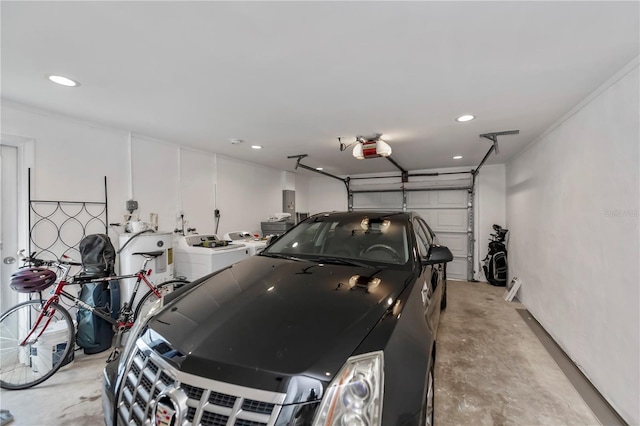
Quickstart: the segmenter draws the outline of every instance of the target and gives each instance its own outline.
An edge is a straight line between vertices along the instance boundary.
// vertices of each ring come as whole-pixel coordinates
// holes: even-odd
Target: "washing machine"
[[[219,240],[216,235],[190,235],[178,237],[174,246],[175,262],[175,272],[177,276],[185,276],[188,280],[192,281],[236,263],[249,257],[249,247],[243,244],[231,243]]]
[[[249,253],[251,256],[256,254],[262,251],[266,247],[267,243],[267,239],[256,238],[256,237],[247,231],[233,231],[235,232],[230,232],[224,235],[224,240],[229,241],[236,243],[240,243],[246,245],[249,249]]]
[[[119,270],[122,275],[137,273],[141,268],[144,261],[144,257],[133,253],[146,252],[163,251],[163,254],[149,261],[146,266],[147,270],[151,269],[151,274],[146,277],[150,282],[156,285],[174,278],[173,232],[144,232],[142,233],[122,233],[119,237],[119,245],[120,249],[119,258]],[[133,291],[136,279],[132,278],[130,279],[122,280],[120,284],[121,294],[121,301],[128,301]],[[140,300],[149,289],[144,282],[141,282],[134,304]]]

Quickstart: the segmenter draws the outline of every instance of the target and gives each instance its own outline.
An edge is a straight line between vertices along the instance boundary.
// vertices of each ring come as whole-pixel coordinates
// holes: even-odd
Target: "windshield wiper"
[[[325,257],[317,258],[307,259],[309,260],[320,263],[334,264],[354,266],[369,268],[374,268],[374,266],[365,263],[343,258]]]
[[[265,253],[263,252],[258,255],[267,257],[285,259],[297,261],[303,261],[303,259],[288,255],[279,253]]]

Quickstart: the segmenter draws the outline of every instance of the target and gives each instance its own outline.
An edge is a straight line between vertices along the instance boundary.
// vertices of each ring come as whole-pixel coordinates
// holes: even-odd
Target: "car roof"
[[[409,220],[415,214],[412,212],[395,211],[389,210],[390,211],[380,210],[360,210],[356,211],[336,211],[319,213],[311,217],[321,216],[344,220],[345,219],[353,219],[365,217],[372,219],[393,217],[404,220]]]

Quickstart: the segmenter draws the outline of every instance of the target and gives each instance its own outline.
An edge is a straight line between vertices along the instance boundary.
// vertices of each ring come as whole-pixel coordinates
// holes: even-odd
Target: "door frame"
[[[0,144],[15,147],[17,148],[17,195],[18,242],[18,247],[28,250],[29,246],[29,205],[29,168],[34,172],[35,158],[35,140],[31,138],[4,133],[0,133]]]

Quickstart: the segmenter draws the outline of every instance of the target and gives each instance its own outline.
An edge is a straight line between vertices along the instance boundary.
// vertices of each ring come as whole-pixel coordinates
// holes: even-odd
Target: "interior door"
[[[16,146],[0,145],[1,149],[0,158],[0,197],[2,201],[0,211],[0,277],[1,281],[0,288],[0,312],[4,312],[18,302],[18,293],[10,289],[9,284],[11,275],[18,267],[17,257],[18,245],[18,150]]]

